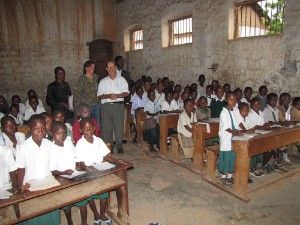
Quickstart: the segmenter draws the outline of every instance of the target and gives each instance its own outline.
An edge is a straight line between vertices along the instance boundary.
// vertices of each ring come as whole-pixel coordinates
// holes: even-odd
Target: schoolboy
[[[45,112],[45,110],[40,104],[40,102],[36,96],[31,96],[29,99],[29,107],[26,107],[24,119],[24,121],[28,121],[32,115],[37,114],[39,114]]]
[[[40,114],[43,116],[43,117],[45,121],[46,125],[46,133],[45,138],[51,141],[53,140],[51,133],[51,127],[53,123],[53,119],[51,115],[48,112],[44,112]]]
[[[25,112],[25,108],[26,110],[25,104],[22,103],[19,95],[13,95],[12,98],[12,104],[17,104],[19,106],[19,110],[20,112],[23,116],[24,118]]]
[[[26,187],[29,180],[43,178],[51,175],[49,164],[49,159],[52,143],[52,142],[44,138],[46,134],[46,124],[44,118],[40,115],[36,114],[31,117],[29,121],[29,125],[31,136],[23,143],[17,147],[16,160],[18,167],[18,186],[22,188]],[[60,224],[60,210],[56,210],[31,219],[19,223],[23,225],[27,224],[29,225],[33,224],[46,225],[56,225]]]
[[[179,116],[177,128],[178,134],[179,142],[184,152],[185,158],[188,158],[193,159],[194,142],[192,136],[192,124],[190,123],[197,122],[197,119],[195,113],[193,112],[194,108],[194,105],[192,100],[187,98],[184,102],[184,110]]]
[[[83,117],[80,122],[80,128],[83,135],[81,139],[77,142],[75,153],[76,163],[76,167],[78,167],[85,171],[91,171],[91,166],[95,163],[100,163],[104,160],[115,164],[119,163],[123,163],[123,161],[114,159],[109,156],[110,151],[102,140],[94,135],[95,131],[95,127],[94,123],[92,119],[88,117]],[[107,224],[111,224],[111,220],[107,218],[105,214],[107,206],[108,192],[100,195],[94,195],[88,198],[89,204],[94,215],[94,224],[99,224],[100,223],[104,225]],[[94,199],[100,199],[100,215],[98,212],[95,204]]]
[[[220,116],[220,114],[224,107],[226,107],[226,103],[224,97],[223,98],[224,92],[223,87],[220,86],[216,88],[216,96],[211,102],[210,109],[211,107],[211,114],[212,118],[219,118]]]
[[[13,117],[17,125],[23,125],[24,121],[24,116],[20,113],[19,106],[18,104],[12,104],[10,107],[10,112],[9,116]]]
[[[41,99],[39,99],[35,91],[36,90],[29,90],[27,94],[28,98],[28,100],[26,100],[25,105],[25,110],[28,108],[30,108],[29,99],[34,96],[37,97],[39,103],[39,107],[44,109],[43,103],[42,103]]]
[[[214,99],[216,97],[213,93],[213,86],[211,85],[207,85],[206,88],[206,92],[204,96],[207,98],[208,107],[210,107],[212,99]]]
[[[198,100],[201,96],[205,95],[205,93],[206,89],[204,85],[205,81],[205,75],[201,74],[202,75],[199,75],[198,79],[199,85],[197,87],[197,91],[198,95],[197,98]]]
[[[196,116],[197,120],[206,120],[210,118],[211,118],[211,112],[210,108],[207,107],[208,104],[207,99],[205,96],[201,96],[198,101],[198,106],[196,110]]]
[[[245,102],[246,103],[250,106],[251,98],[253,91],[251,87],[245,87],[244,92],[244,96],[241,100],[241,102]]]
[[[74,122],[72,130],[74,142],[75,144],[76,145],[78,141],[82,136],[82,134],[80,131],[80,120],[83,118],[92,116],[91,115],[90,106],[85,103],[80,103],[77,107],[77,109],[76,109],[79,119]],[[95,127],[95,131],[94,135],[98,137],[100,136],[100,132],[99,127],[96,120],[94,119],[93,119]]]
[[[259,87],[259,92],[257,96],[259,99],[260,97],[261,105],[261,110],[262,110],[266,107],[267,103],[267,101],[266,97],[268,93],[268,91],[267,86],[264,85]]]
[[[179,108],[176,103],[174,99],[173,98],[173,92],[167,92],[165,95],[165,100],[161,102],[161,109],[162,113],[180,113]]]
[[[70,138],[71,141],[74,142],[73,137],[72,129],[72,125],[68,123],[65,123],[65,115],[63,110],[57,109],[52,112],[53,122],[62,122],[66,125],[67,131],[67,138]]]

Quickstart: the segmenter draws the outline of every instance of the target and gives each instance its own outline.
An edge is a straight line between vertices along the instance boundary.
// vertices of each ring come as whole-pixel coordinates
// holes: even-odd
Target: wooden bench
[[[131,114],[131,104],[127,105],[126,109],[126,113],[127,117],[125,123],[125,135],[124,133],[125,139],[130,140],[131,136],[131,131],[130,133],[131,129],[130,126],[133,122],[134,124],[134,118]]]
[[[173,134],[170,136],[171,140],[171,158],[170,160],[175,162],[178,163],[179,163],[180,159],[180,148],[181,150],[178,137],[178,134]]]
[[[142,108],[136,115],[136,125],[137,139],[137,143],[140,147],[145,148],[149,148],[149,144],[145,141],[144,142],[143,135],[145,127],[146,115],[146,114]]]
[[[220,146],[219,144],[217,145],[207,146],[206,149],[206,169],[205,176],[204,176],[206,180],[214,182],[215,180],[216,170],[217,166],[217,162],[218,156],[220,152]]]

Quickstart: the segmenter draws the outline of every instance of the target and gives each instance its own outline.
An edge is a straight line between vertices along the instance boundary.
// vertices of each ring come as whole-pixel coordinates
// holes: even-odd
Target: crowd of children
[[[268,130],[273,125],[287,126],[300,122],[300,97],[295,97],[291,103],[291,96],[287,93],[282,93],[279,97],[274,93],[268,93],[267,86],[260,86],[258,96],[254,97],[252,87],[246,87],[243,92],[239,87],[232,91],[230,84],[220,85],[217,80],[213,80],[211,84],[205,86],[205,76],[201,74],[198,79],[199,85],[195,83],[185,86],[182,92],[181,84],[176,85],[166,77],[153,82],[151,77],[144,76],[135,82],[131,79],[129,87],[132,106],[130,114],[135,115],[142,108],[146,114],[144,138],[150,145],[149,151],[156,152],[159,148],[159,131],[158,118],[159,114],[180,113],[177,129],[179,141],[186,158],[193,158],[194,143],[192,136],[192,123],[199,121],[205,121],[211,118],[219,118],[219,138],[213,141],[220,141],[220,153],[218,161],[218,169],[221,175],[221,182],[225,185],[233,184],[233,177],[235,158],[231,138],[236,135],[240,136],[244,133],[252,133],[256,130]],[[65,123],[65,116],[62,110],[54,110],[51,115],[46,112],[41,101],[34,90],[29,90],[28,99],[24,105],[17,94],[12,97],[10,106],[2,95],[0,95],[0,116],[1,122],[0,145],[0,160],[1,176],[0,189],[6,189],[10,186],[16,190],[29,188],[27,182],[32,179],[45,177],[52,174],[56,176],[72,174],[75,169],[89,171],[92,164],[100,162],[104,160],[115,163],[123,163],[108,156],[110,152],[100,137],[100,132],[97,121],[91,118],[91,113],[89,105],[81,103],[77,106],[76,111],[78,118],[73,124]],[[276,170],[287,172],[291,162],[288,156],[288,150],[294,146],[290,145],[251,158],[251,175],[259,177]],[[107,193],[93,196],[74,205],[80,208],[82,224],[87,224],[87,203],[91,208],[94,214],[94,224],[110,224],[110,220],[105,215]],[[33,219],[50,222],[48,224],[60,224],[59,212],[55,211]],[[27,124],[31,131],[26,135],[17,131],[17,126]],[[72,224],[70,206],[64,208],[68,223]],[[94,199],[100,199],[100,214],[97,210]],[[295,143],[296,147],[300,153],[300,143]],[[171,129],[169,135],[175,130]]]

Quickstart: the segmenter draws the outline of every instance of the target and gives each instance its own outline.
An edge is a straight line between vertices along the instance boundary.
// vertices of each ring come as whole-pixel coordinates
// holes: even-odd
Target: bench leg
[[[179,141],[173,138],[171,138],[171,148],[172,160],[176,162],[179,162],[180,159],[179,154],[180,149],[179,142]]]
[[[210,181],[215,182],[215,176],[217,165],[217,156],[214,152],[206,150],[206,167],[205,178]]]

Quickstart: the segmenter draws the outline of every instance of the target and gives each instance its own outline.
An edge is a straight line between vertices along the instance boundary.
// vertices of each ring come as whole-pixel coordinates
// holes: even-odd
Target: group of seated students
[[[13,96],[11,107],[6,107],[5,104],[1,104],[1,110],[7,115],[2,115],[1,122],[0,145],[0,190],[6,190],[11,188],[16,194],[30,189],[30,180],[42,178],[49,176],[71,175],[76,170],[90,172],[92,164],[96,163],[100,163],[104,160],[116,164],[125,162],[110,157],[110,151],[100,137],[99,127],[95,119],[91,118],[91,113],[90,108],[87,104],[81,103],[77,106],[78,119],[74,122],[73,126],[64,122],[65,118],[64,112],[59,110],[52,112],[52,115],[44,111],[40,101],[35,94],[34,98],[30,96],[28,101],[29,107],[23,106],[18,96]],[[112,224],[110,219],[105,216],[107,204],[108,192],[100,195],[94,195],[84,200],[63,208],[69,225],[73,224],[71,213],[71,207],[75,206],[79,207],[82,221],[82,224],[87,224],[87,205],[88,203],[94,215],[94,224]],[[18,224],[49,224],[53,225],[60,224],[60,211],[58,210],[24,221]],[[27,135],[17,131],[18,126],[22,120],[29,126],[29,131]],[[100,199],[100,214],[95,204],[94,199]],[[25,117],[17,116],[21,112],[20,108],[25,108]],[[26,119],[16,120],[17,117]],[[2,95],[2,102],[6,103]],[[33,114],[28,116],[27,111]]]
[[[241,136],[244,133],[252,133],[256,130],[270,130],[272,125],[288,126],[293,125],[300,121],[300,97],[291,98],[290,94],[286,93],[281,93],[278,100],[278,95],[275,93],[268,93],[268,88],[264,85],[260,86],[258,92],[257,96],[253,96],[253,90],[251,87],[239,88],[235,88],[232,92],[230,84],[219,85],[218,80],[213,80],[211,84],[205,86],[205,77],[202,73],[198,78],[199,84],[194,83],[190,85],[184,86],[183,92],[180,84],[176,85],[166,77],[162,79],[158,79],[156,83],[152,81],[151,77],[142,76],[140,80],[130,82],[130,93],[132,105],[130,114],[134,115],[142,108],[146,114],[147,118],[145,122],[144,140],[150,144],[149,151],[156,152],[155,146],[159,149],[159,130],[157,122],[157,118],[159,114],[175,113],[180,113],[177,128],[179,142],[186,158],[193,158],[193,154],[194,144],[192,136],[192,123],[199,121],[206,121],[212,118],[219,118],[219,138],[206,141],[206,146],[218,142],[220,143],[220,153],[218,161],[218,169],[221,174],[221,182],[225,185],[231,185],[233,182],[233,177],[235,158],[235,154],[233,150],[231,138],[235,135]],[[290,145],[252,157],[250,165],[250,174],[256,177],[261,177],[275,170],[286,172],[289,170],[287,166],[291,165],[288,155],[288,151],[294,146]],[[300,143],[295,143],[295,144],[300,154]],[[248,182],[253,182],[250,178]]]

